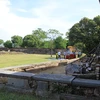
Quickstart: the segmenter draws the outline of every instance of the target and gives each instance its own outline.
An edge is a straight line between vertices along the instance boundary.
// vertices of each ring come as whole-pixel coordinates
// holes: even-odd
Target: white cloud
[[[29,12],[27,10],[19,8],[18,10],[17,8],[17,11],[24,12]]]
[[[33,29],[36,29],[40,24],[38,19],[32,18],[26,18],[17,16],[14,14],[10,12],[9,4],[10,4],[9,0],[0,0],[0,29],[4,30],[2,33],[0,33],[1,34],[6,34],[4,35],[6,36],[7,33],[7,37],[9,33],[9,37],[8,38],[10,39],[11,36],[16,35],[24,36],[31,33]],[[6,39],[4,38],[6,37],[1,37],[3,35],[1,35],[0,38]],[[5,31],[7,32],[5,33],[4,31]]]
[[[6,40],[8,39],[4,37],[6,36],[9,40],[13,35],[19,35],[24,37],[26,35],[31,33],[33,29],[41,28],[47,31],[49,29],[56,29],[63,33],[67,32],[70,27],[77,22],[83,17],[87,17],[92,18],[98,15],[100,10],[100,8],[96,7],[99,5],[96,6],[91,3],[90,3],[90,7],[88,3],[86,2],[91,2],[89,1],[91,0],[75,0],[77,1],[69,0],[71,1],[65,0],[43,0],[39,6],[40,7],[31,8],[27,10],[27,7],[26,9],[20,8],[19,7],[13,8],[16,10],[23,13],[29,13],[34,14],[32,15],[36,17],[27,18],[18,16],[15,12],[13,13],[12,14],[10,6],[12,5],[10,1],[8,0],[0,0],[0,38],[4,39],[2,40]],[[25,2],[22,2],[23,6],[24,5],[23,3]],[[20,2],[20,7],[21,7],[21,3]],[[91,1],[92,2],[94,2],[95,1]],[[27,3],[24,4],[27,5]]]
[[[55,11],[57,13],[60,12],[56,10],[59,8],[59,2],[55,2],[56,0],[53,2],[50,1],[52,0],[46,2],[47,4],[46,3],[44,7],[44,5],[40,7],[34,9],[34,8],[30,11],[34,14],[32,15],[36,15],[40,21],[40,27],[41,25],[43,29],[47,31],[49,29],[56,29],[60,31],[61,33],[66,34],[64,33],[68,31],[68,30],[72,25],[72,23],[68,21],[64,22],[66,21],[62,19],[64,18],[63,14],[59,19],[59,17],[55,17],[56,14],[55,15]]]
[[[97,8],[84,8],[86,9],[81,9],[81,12],[87,17],[92,19],[98,15],[99,15],[100,9],[99,7],[99,9]]]

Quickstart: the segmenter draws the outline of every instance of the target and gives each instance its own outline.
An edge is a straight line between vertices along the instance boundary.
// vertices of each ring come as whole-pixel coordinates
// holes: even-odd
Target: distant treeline
[[[15,35],[11,37],[11,40],[7,40],[5,43],[1,38],[0,41],[1,46],[3,43],[4,47],[10,48],[21,47],[27,48],[30,47],[36,48],[40,48],[57,49],[64,49],[68,46],[74,46],[79,49],[86,53],[88,53],[90,51],[100,43],[100,15],[99,15],[97,16],[92,19],[86,18],[87,17],[82,18],[79,22],[75,23],[69,30],[70,31],[66,32],[66,36],[67,37],[63,38],[63,34],[58,31],[59,30],[53,29],[49,29],[47,32],[45,31],[40,28],[36,29],[38,30],[33,30],[32,33],[27,35],[23,38],[21,36]]]

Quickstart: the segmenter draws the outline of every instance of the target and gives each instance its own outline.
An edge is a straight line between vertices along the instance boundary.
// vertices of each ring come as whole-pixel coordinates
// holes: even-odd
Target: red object
[[[66,55],[66,59],[69,59],[69,55]]]
[[[71,55],[66,55],[66,59],[71,59],[75,58],[75,54],[69,54]]]

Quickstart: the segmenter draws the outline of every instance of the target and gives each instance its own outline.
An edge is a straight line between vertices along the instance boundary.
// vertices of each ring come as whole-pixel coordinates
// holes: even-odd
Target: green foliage
[[[11,37],[11,40],[13,44],[13,47],[21,47],[23,43],[23,38],[21,36],[15,35]]]
[[[27,47],[42,48],[47,48],[51,49],[51,53],[52,51],[52,49],[57,48],[62,48],[60,49],[67,47],[65,46],[69,43],[64,39],[62,39],[61,35],[62,37],[62,35],[58,30],[54,29],[49,29],[47,32],[43,30],[40,28],[37,29],[32,31],[32,34],[29,34],[23,37],[25,38],[20,37],[22,36],[15,35],[11,37],[11,40],[12,46],[9,46],[10,47]],[[6,42],[5,45],[6,46],[8,47],[8,44]],[[0,43],[2,43],[2,40],[0,40]],[[61,38],[57,38],[60,37],[61,37]],[[55,39],[55,44],[54,42]]]
[[[34,35],[26,35],[23,39],[23,46],[26,47],[34,47],[35,46],[34,41],[35,43],[35,40],[33,36]]]
[[[74,44],[75,47],[81,50],[84,50],[85,46],[83,43],[79,42],[79,43]]]
[[[34,44],[36,48],[40,48],[42,43],[46,38],[47,36],[45,31],[44,31],[40,28],[36,29],[38,30],[33,30],[32,33],[33,37],[35,41],[34,40]]]
[[[40,28],[36,29],[38,30],[33,30],[32,33],[33,34],[27,35],[23,38],[23,46],[26,47],[30,47],[41,48],[41,46],[44,47],[42,46],[44,43],[44,41],[47,36],[46,37],[46,32],[44,31]]]
[[[51,40],[53,40],[62,35],[58,30],[54,29],[49,29],[47,33],[47,37]]]
[[[67,41],[60,36],[58,37],[54,40],[54,43],[55,49],[65,49],[66,47],[66,45]]]
[[[1,38],[0,41],[0,45],[4,43],[4,42]]]
[[[6,40],[8,41],[4,42],[4,46],[8,48],[12,48],[12,42],[10,40]]]
[[[54,39],[55,39],[60,36],[63,35],[57,30],[53,29],[49,29],[47,33],[47,36],[50,41],[50,45],[51,53],[51,58],[52,56],[52,50],[54,47]]]
[[[42,42],[40,47],[43,48],[50,48],[50,41],[46,41]]]
[[[46,37],[46,32],[44,31],[40,28],[36,29],[38,30],[33,30],[32,33],[34,36],[38,37],[39,40],[42,40],[46,38],[47,36]]]
[[[95,19],[93,19],[99,27],[100,25],[100,15],[97,16],[93,18]]]
[[[98,16],[93,19],[94,20],[85,17],[79,21],[79,23],[74,24],[67,34],[68,34],[69,42],[70,45],[79,45],[79,43],[82,43],[83,45],[82,49],[85,49],[86,52],[88,52],[92,50],[97,44],[98,46],[98,44],[100,41],[100,16]]]

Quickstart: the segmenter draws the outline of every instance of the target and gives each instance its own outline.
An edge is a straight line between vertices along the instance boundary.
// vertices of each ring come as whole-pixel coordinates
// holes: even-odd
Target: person
[[[59,50],[58,54],[58,58],[62,59],[61,58],[61,52]]]
[[[58,59],[58,53],[56,51],[56,59]]]
[[[78,58],[78,51],[76,51],[75,54],[76,58]]]
[[[63,56],[64,54],[64,59],[66,59],[66,52],[64,50]]]
[[[78,57],[80,57],[82,55],[81,51],[78,51]]]

